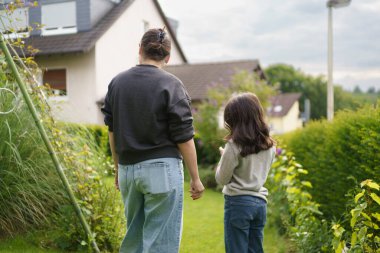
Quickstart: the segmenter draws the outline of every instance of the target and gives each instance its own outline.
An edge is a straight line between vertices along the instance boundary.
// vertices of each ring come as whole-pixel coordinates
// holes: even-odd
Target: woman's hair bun
[[[165,31],[165,26],[164,28],[152,29],[148,30],[143,36],[141,41],[141,45],[143,52],[143,56],[150,59],[157,61],[160,61],[170,54],[171,46],[171,42],[167,35]]]

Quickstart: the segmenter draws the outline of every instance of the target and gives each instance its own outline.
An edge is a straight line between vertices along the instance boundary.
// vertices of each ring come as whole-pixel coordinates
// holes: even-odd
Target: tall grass
[[[1,94],[1,111],[15,106],[14,111],[8,114],[0,114],[0,235],[9,234],[13,234],[15,231],[27,229],[32,225],[40,225],[46,222],[50,213],[61,203],[65,201],[64,192],[62,187],[57,187],[60,183],[50,161],[49,156],[42,142],[32,119],[25,105],[20,101],[21,97],[17,97],[18,103],[15,103],[15,99],[8,91],[0,90]],[[9,81],[0,87],[7,88],[17,91]],[[5,77],[3,71],[1,80]]]
[[[6,236],[47,225],[57,228],[59,233],[51,236],[55,244],[59,247],[74,251],[88,247],[88,239],[83,230],[69,201],[66,193],[48,153],[35,126],[34,122],[8,69],[3,57],[0,52],[0,88],[7,88],[14,92],[16,97],[4,89],[0,89],[0,112],[14,110],[8,114],[0,114],[0,235]],[[115,201],[117,193],[115,189],[104,185],[102,178],[109,169],[106,156],[96,142],[95,137],[86,127],[57,122],[52,115],[48,103],[41,94],[45,94],[40,87],[36,87],[32,78],[25,74],[24,78],[30,90],[31,95],[54,148],[58,155],[79,204],[96,238],[98,245],[103,252],[115,252],[123,233],[125,222],[120,212],[122,207],[120,201]],[[22,74],[31,71],[24,66],[19,69]]]

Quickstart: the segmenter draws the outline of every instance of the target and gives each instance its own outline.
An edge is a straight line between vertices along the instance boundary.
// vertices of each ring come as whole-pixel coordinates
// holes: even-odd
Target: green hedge
[[[95,142],[102,152],[108,156],[111,156],[111,152],[109,144],[108,135],[108,130],[107,126],[98,125],[86,124],[66,123],[62,123],[62,127],[64,127],[67,132],[74,134],[77,132],[88,131],[88,133],[92,136],[93,136]]]
[[[308,171],[304,169],[302,165],[298,163],[292,153],[278,148],[277,155],[268,176],[268,179],[265,185],[269,190],[268,203],[268,225],[277,228],[280,234],[286,234],[289,238],[291,243],[288,246],[288,251],[301,253],[320,252],[331,252],[332,247],[330,245],[332,237],[331,233],[328,228],[329,224],[323,217],[319,209],[320,204],[316,202],[310,192],[313,186],[309,181],[302,180],[303,175],[308,175]]]
[[[380,181],[380,108],[366,107],[355,112],[349,111],[339,112],[333,122],[321,121],[309,123],[305,128],[284,137],[284,140],[288,147],[295,155],[296,159],[311,172],[303,177],[313,183],[313,188],[309,190],[319,204],[321,204],[321,209],[325,217],[330,219],[335,216],[337,219],[345,210],[346,194],[353,184],[355,180],[360,182],[368,178],[372,178],[376,181]]]

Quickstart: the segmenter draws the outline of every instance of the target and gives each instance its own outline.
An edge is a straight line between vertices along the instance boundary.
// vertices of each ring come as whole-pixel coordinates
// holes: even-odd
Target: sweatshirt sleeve
[[[227,142],[222,156],[217,167],[215,178],[218,183],[222,185],[227,185],[231,180],[233,173],[235,169],[238,165],[238,155],[232,146],[231,142]]]
[[[182,99],[169,109],[169,128],[170,136],[171,140],[177,143],[183,143],[193,138],[194,134],[193,121],[192,113],[191,112],[190,103],[188,99]]]
[[[186,142],[194,137],[193,118],[191,110],[191,105],[190,107],[191,100],[187,93],[182,84],[179,84],[172,95],[172,97],[170,100],[168,110],[168,117],[169,131],[170,139],[175,143],[182,143]]]
[[[111,99],[112,87],[113,81],[109,84],[108,89],[108,91],[106,95],[103,107],[102,106],[101,110],[104,115],[104,122],[108,127],[110,132],[113,132],[113,123],[112,106]]]

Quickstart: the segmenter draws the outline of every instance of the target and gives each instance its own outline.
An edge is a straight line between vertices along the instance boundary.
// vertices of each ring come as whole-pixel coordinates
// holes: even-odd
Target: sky
[[[290,64],[306,73],[314,75],[327,75],[327,9],[325,0],[158,0],[166,15],[179,21],[177,36],[183,50],[190,63],[251,59],[258,59],[263,67],[278,63]],[[351,90],[357,85],[365,92],[370,86],[380,90],[380,0],[352,0],[350,6],[333,10],[334,56],[334,83],[343,86],[346,90]]]

